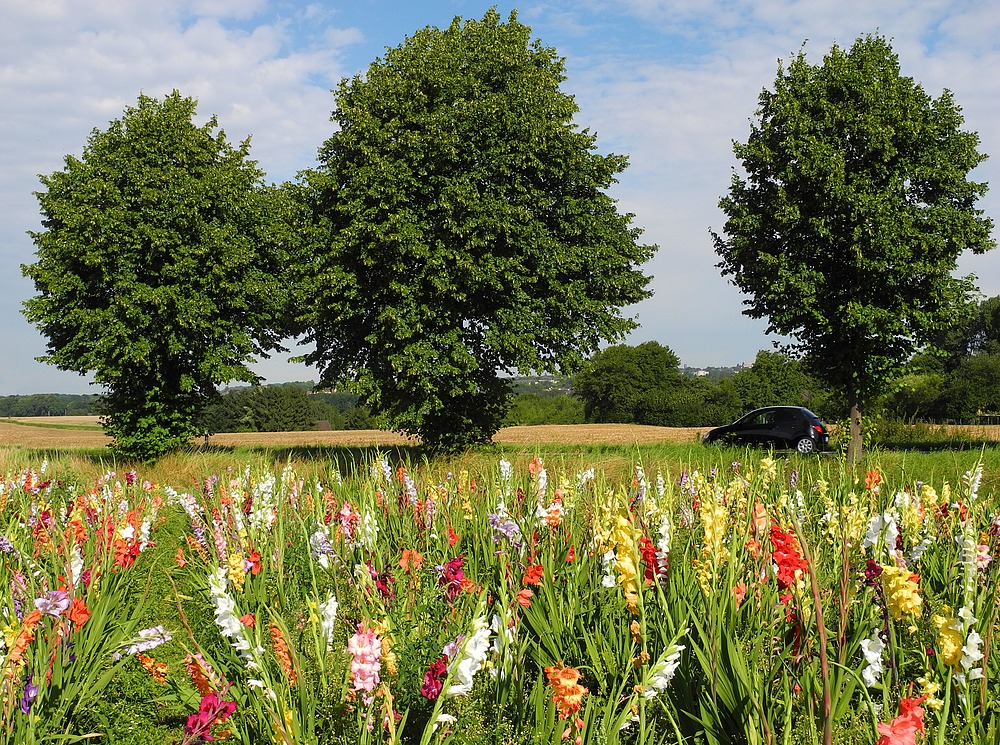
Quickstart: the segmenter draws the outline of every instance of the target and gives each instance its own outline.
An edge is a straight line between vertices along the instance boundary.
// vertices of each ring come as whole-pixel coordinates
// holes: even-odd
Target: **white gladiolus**
[[[329,598],[319,606],[320,613],[321,629],[327,644],[327,651],[333,650],[333,641],[334,623],[336,618],[338,607],[338,603],[335,597],[331,594]]]
[[[884,668],[882,653],[885,647],[878,633],[879,629],[875,628],[871,637],[862,641],[860,646],[867,665],[862,671],[862,677],[866,686],[871,687],[881,678]]]
[[[643,690],[643,697],[650,699],[661,693],[666,689],[674,675],[680,663],[681,652],[685,649],[685,645],[675,644],[669,647],[666,652],[651,668]]]
[[[474,675],[483,669],[490,646],[490,632],[484,618],[480,616],[473,623],[473,632],[465,641],[459,652],[459,657],[449,665],[449,671],[452,675],[452,683],[445,692],[445,696],[450,697],[467,695],[472,690]]]

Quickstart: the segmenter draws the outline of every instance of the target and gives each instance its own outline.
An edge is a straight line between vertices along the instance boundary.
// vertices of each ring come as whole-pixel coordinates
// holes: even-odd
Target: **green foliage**
[[[634,347],[627,345],[615,345],[596,353],[573,379],[574,394],[583,400],[587,420],[597,422],[635,422],[635,407],[640,400],[655,394],[667,395],[686,382],[679,371],[680,360],[670,348],[655,341],[649,341]]]
[[[963,358],[956,369],[945,379],[942,392],[944,415],[953,420],[969,420],[982,413],[1000,413],[1000,354],[983,353]]]
[[[161,101],[143,96],[105,131],[93,130],[80,157],[66,156],[64,169],[40,178],[45,189],[37,194],[43,217],[43,230],[33,234],[38,261],[21,269],[33,280],[38,294],[24,303],[23,313],[49,340],[42,360],[65,370],[94,374],[95,381],[107,389],[102,400],[105,430],[114,440],[114,453],[123,457],[149,460],[184,444],[198,432],[198,414],[215,395],[218,384],[233,380],[256,382],[247,362],[279,347],[284,334],[285,286],[281,273],[292,238],[283,194],[263,184],[263,174],[249,158],[249,140],[234,148],[212,118],[202,126],[195,126],[196,101],[174,92]]]
[[[84,416],[96,414],[97,396],[90,394],[79,395],[67,394],[32,394],[30,395],[16,395],[0,397],[0,416],[9,417],[62,416]]]
[[[297,386],[255,386],[229,392],[221,397],[207,409],[202,420],[205,430],[211,433],[222,432],[271,432],[294,431],[312,429],[318,418],[313,416],[314,410],[305,391]]]
[[[897,57],[883,36],[865,36],[845,50],[835,45],[819,65],[811,65],[801,51],[784,70],[780,65],[773,92],[764,89],[748,141],[733,147],[747,177],[734,174],[728,195],[719,201],[727,217],[723,236],[714,235],[721,270],[747,295],[745,315],[769,320],[768,330],[794,338],[793,348],[804,355],[817,375],[847,397],[854,419],[919,346],[964,313],[974,280],[952,276],[958,256],[967,248],[979,254],[993,247],[992,222],[974,207],[987,185],[966,180],[970,171],[986,157],[977,151],[978,135],[962,130],[963,118],[949,91],[932,100],[913,79],[901,75]]]
[[[745,409],[750,410],[771,405],[782,405],[805,406],[818,413],[823,409],[827,397],[821,383],[806,371],[798,360],[792,359],[781,353],[762,350],[757,354],[753,366],[739,372],[732,379],[733,386]]]
[[[505,426],[552,424],[576,424],[585,422],[583,403],[577,398],[564,394],[552,396],[545,396],[537,394],[521,394],[515,398],[514,402],[504,421]]]
[[[509,387],[499,372],[572,370],[604,340],[618,340],[636,326],[620,309],[647,297],[648,278],[637,269],[656,249],[637,243],[640,232],[606,192],[626,165],[624,156],[597,154],[595,135],[575,125],[576,103],[558,88],[565,78],[563,63],[553,50],[530,39],[530,29],[512,17],[504,24],[493,9],[481,21],[456,19],[447,29],[424,28],[371,64],[366,72],[339,84],[332,119],[340,126],[321,148],[320,163],[293,192],[303,205],[308,244],[296,264],[300,328],[316,348],[305,360],[319,367],[324,385],[349,383],[372,410],[386,413],[395,428],[417,434],[432,448],[451,449],[489,440],[500,426],[509,404]]]

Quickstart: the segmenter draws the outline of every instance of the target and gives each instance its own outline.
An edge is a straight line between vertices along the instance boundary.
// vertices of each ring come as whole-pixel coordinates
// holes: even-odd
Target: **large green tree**
[[[752,366],[736,373],[732,379],[732,384],[746,410],[775,405],[805,406],[819,413],[827,397],[818,381],[805,370],[801,362],[780,352],[760,350]]]
[[[745,315],[769,319],[768,331],[791,337],[791,348],[804,355],[814,371],[849,401],[852,461],[861,456],[861,415],[867,401],[879,393],[915,350],[962,312],[973,289],[973,279],[953,276],[958,256],[966,249],[979,253],[993,247],[992,222],[975,206],[987,185],[968,180],[969,172],[986,157],[978,152],[978,135],[962,130],[963,118],[949,91],[932,100],[913,79],[901,75],[898,58],[885,38],[865,35],[846,50],[835,45],[819,65],[809,64],[802,50],[785,69],[780,65],[773,90],[763,90],[748,141],[733,146],[746,176],[734,173],[729,193],[719,203],[727,218],[723,235],[714,234],[721,270],[747,295]]]
[[[611,346],[593,355],[573,379],[573,393],[583,401],[587,421],[602,423],[620,422],[627,423],[636,422],[636,408],[641,400],[654,394],[668,395],[686,383],[679,369],[680,360],[670,348],[655,341],[647,341],[636,346],[622,345]]]
[[[263,184],[263,174],[248,157],[249,140],[233,148],[213,118],[201,126],[195,125],[196,101],[174,92],[161,101],[143,95],[104,131],[93,130],[80,157],[66,156],[64,169],[40,178],[45,189],[38,193],[44,228],[33,234],[38,261],[22,268],[39,293],[24,303],[24,314],[47,338],[47,354],[40,359],[65,370],[94,374],[94,381],[105,388],[103,424],[119,456],[149,460],[186,443],[198,430],[198,415],[224,381],[257,382],[247,362],[276,349],[284,335],[285,290],[281,272],[292,236],[283,194]]]
[[[500,425],[509,402],[508,384],[498,372],[570,372],[604,340],[618,340],[636,325],[620,309],[648,296],[648,279],[639,269],[656,247],[637,244],[639,232],[606,191],[626,165],[624,156],[597,154],[595,135],[573,123],[578,106],[560,87],[565,77],[563,61],[512,16],[504,23],[494,9],[481,20],[455,21],[446,29],[424,28],[371,64],[367,71],[338,85],[332,119],[340,126],[321,148],[318,166],[307,174],[298,192],[309,212],[310,245],[299,263],[303,330],[316,349],[304,358],[319,368],[323,385],[350,384],[373,409],[385,413],[398,429],[418,434],[431,447],[450,449],[488,440]]]

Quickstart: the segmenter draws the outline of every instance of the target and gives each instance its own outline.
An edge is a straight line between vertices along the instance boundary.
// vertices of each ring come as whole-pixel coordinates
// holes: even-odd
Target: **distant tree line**
[[[705,426],[726,423],[751,410],[768,405],[804,405],[829,422],[843,421],[848,415],[848,401],[819,380],[803,362],[776,351],[760,351],[752,365],[723,376],[692,377],[681,372],[676,354],[656,341],[633,346],[615,345],[595,354],[572,381],[573,394],[582,404],[582,421],[633,423],[667,426]],[[884,395],[872,401],[867,416],[892,420],[935,422],[973,422],[984,416],[1000,416],[1000,296],[969,304],[960,322],[940,333],[934,344],[913,356]],[[568,405],[553,399],[538,407],[539,413]],[[529,406],[530,402],[519,400],[515,410]]]
[[[667,347],[652,341],[635,346],[619,345],[609,347],[592,357],[573,381],[574,394],[583,404],[585,421],[599,423],[634,423],[661,426],[705,426],[726,423],[759,406],[779,404],[806,406],[824,418],[839,419],[841,403],[796,361],[778,352],[760,351],[753,364],[726,377],[692,377],[681,372],[677,356]]]
[[[297,382],[279,385],[243,387],[228,390],[208,406],[202,419],[203,430],[210,433],[227,432],[270,432],[321,429],[339,430],[350,429],[366,429],[380,427],[383,423],[371,415],[367,407],[359,404],[357,395],[344,392],[309,392],[314,384]]]
[[[936,350],[923,352],[913,357],[884,400],[885,414],[899,419],[927,421],[969,421],[984,415],[1000,415],[1000,296],[983,300],[970,306],[963,322],[941,333],[936,343]]]
[[[32,394],[28,395],[20,395],[0,396],[0,417],[67,416],[82,416],[93,415],[97,413],[96,407],[99,396],[92,394],[75,395],[71,394]]]

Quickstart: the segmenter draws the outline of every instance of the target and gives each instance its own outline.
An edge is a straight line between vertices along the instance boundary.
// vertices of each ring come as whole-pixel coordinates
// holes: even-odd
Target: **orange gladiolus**
[[[549,682],[553,687],[553,699],[561,719],[568,719],[576,715],[582,704],[582,697],[588,693],[588,689],[577,683],[582,676],[580,671],[571,667],[565,667],[560,663],[555,666],[551,666],[544,669]]]
[[[279,625],[271,621],[269,628],[275,652],[276,657],[290,685],[296,684],[296,673],[291,661],[290,656],[289,649]]]
[[[417,551],[408,549],[404,549],[399,564],[404,572],[409,572],[412,566],[412,571],[414,572],[418,571],[422,564],[423,560],[423,556]]]
[[[74,624],[74,630],[79,631],[89,618],[91,614],[85,602],[82,598],[74,598],[70,607],[68,615],[69,620]]]
[[[879,486],[882,482],[882,474],[876,469],[867,471],[866,475],[865,486],[866,490],[878,493]]]
[[[166,684],[166,679],[167,667],[166,663],[159,662],[154,658],[143,653],[140,653],[135,656],[142,666],[146,669],[156,682],[162,684]]]
[[[5,663],[6,670],[5,674],[12,679],[17,676],[24,661],[24,655],[28,647],[35,638],[35,631],[41,621],[41,610],[35,609],[24,617],[21,628],[7,656]]]
[[[526,608],[530,607],[532,601],[531,599],[534,595],[532,590],[526,588],[519,591],[516,597],[517,603]]]
[[[212,692],[213,688],[205,669],[199,659],[191,655],[187,655],[184,660],[184,663],[195,687],[203,697]]]

